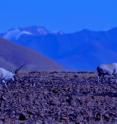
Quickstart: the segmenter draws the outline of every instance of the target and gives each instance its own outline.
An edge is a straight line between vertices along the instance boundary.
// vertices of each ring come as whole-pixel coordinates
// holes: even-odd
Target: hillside
[[[40,71],[53,71],[58,70],[60,69],[58,65],[54,62],[41,54],[38,53],[33,50],[32,50],[28,48],[26,48],[22,46],[17,45],[9,41],[2,39],[0,39],[0,66],[5,68],[8,69],[13,70],[20,66],[20,65],[25,64],[24,70],[37,71],[35,70]]]

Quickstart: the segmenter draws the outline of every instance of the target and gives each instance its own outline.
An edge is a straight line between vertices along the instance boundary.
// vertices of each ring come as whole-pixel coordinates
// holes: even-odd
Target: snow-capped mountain
[[[12,30],[11,30],[3,34],[3,37],[4,39],[17,40],[23,35],[34,35],[32,33],[24,30],[21,30],[17,28]]]
[[[78,32],[72,33],[52,33],[48,31],[48,30],[44,28],[32,27],[28,27],[26,28],[21,28],[19,33],[19,30],[14,30],[14,32],[12,32],[12,42],[31,48],[47,56],[55,61],[64,67],[69,70],[95,70],[97,65],[101,63],[106,63],[117,62],[117,28],[114,28],[110,30],[106,31],[98,31],[82,30]],[[10,39],[11,39],[11,37],[9,38],[8,32],[4,33],[3,37],[7,36],[6,39]]]
[[[21,37],[23,36],[38,35],[47,35],[49,32],[46,28],[39,26],[40,27],[36,26],[29,26],[31,27],[21,28],[15,28],[11,29],[6,32],[1,34],[1,35],[4,39],[13,40],[17,40]]]

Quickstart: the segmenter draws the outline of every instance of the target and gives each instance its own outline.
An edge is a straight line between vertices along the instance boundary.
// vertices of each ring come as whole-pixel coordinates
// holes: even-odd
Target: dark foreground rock
[[[109,80],[105,78],[105,81],[98,83],[95,74],[91,73],[74,73],[66,72],[68,73],[63,72],[59,73],[56,72],[50,73],[43,72],[39,73],[35,73],[34,72],[27,74],[18,74],[14,82],[11,81],[6,84],[0,84],[0,124],[116,124],[117,122],[117,85],[114,79]]]

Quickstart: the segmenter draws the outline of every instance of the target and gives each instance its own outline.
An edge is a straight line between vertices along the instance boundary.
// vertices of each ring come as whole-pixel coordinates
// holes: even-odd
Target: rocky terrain
[[[97,82],[96,74],[92,73],[62,72],[49,72],[51,73],[43,72],[40,73],[32,72],[31,73],[17,74],[15,81],[10,81],[5,84],[0,83],[0,124],[116,124],[117,122],[117,85],[115,79],[109,78],[106,79],[102,82]]]

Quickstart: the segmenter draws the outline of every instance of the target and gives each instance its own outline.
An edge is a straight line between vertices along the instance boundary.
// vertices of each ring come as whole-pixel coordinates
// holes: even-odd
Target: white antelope
[[[114,63],[110,64],[102,64],[98,66],[97,67],[98,81],[98,83],[100,79],[104,79],[104,76],[108,75],[113,76],[115,76],[117,79],[117,63]]]
[[[7,70],[3,68],[0,68],[0,80],[4,83],[7,81],[11,80],[14,81],[15,77],[15,76],[17,73],[24,65],[21,66],[17,69],[14,71],[14,73]]]

